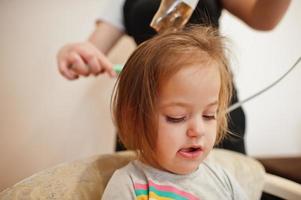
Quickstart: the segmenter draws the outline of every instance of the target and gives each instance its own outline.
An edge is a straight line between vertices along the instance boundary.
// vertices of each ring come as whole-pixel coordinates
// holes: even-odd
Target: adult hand
[[[68,44],[62,47],[59,51],[57,57],[58,64],[58,68],[61,74],[66,78],[70,80],[76,79],[82,76],[86,77],[90,75],[94,75],[96,76],[103,73],[107,73],[111,77],[115,77],[116,73],[114,72],[113,67],[111,63],[103,53],[96,48],[93,44],[88,41],[84,42],[71,44]]]

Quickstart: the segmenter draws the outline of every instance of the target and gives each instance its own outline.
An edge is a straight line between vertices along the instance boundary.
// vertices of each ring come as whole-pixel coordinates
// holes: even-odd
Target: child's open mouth
[[[196,158],[201,155],[203,151],[201,147],[190,147],[186,148],[183,148],[178,151],[179,155],[180,155],[185,158]]]

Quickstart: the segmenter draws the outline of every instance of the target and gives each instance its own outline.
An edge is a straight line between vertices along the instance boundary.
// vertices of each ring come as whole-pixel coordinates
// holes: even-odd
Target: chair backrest
[[[246,193],[250,200],[260,199],[264,187],[265,181],[265,171],[263,165],[258,161],[250,157],[243,154],[227,150],[221,149],[214,149],[207,158],[212,162],[214,162],[220,165],[231,174],[234,176]]]
[[[99,200],[103,192],[108,181],[115,170],[127,164],[131,160],[135,158],[135,153],[128,151],[124,152],[95,156],[81,160],[64,163],[42,171],[31,176],[8,188],[0,193],[0,200],[45,200],[51,199],[74,200]]]
[[[91,157],[86,159],[61,164],[55,167],[44,170],[22,181],[0,193],[0,200],[29,199],[33,200],[35,199],[44,200],[48,199],[83,200],[99,200],[105,188],[108,181],[115,170],[125,165],[131,160],[135,158],[135,153],[128,151],[124,152]],[[264,182],[264,171],[262,165],[258,162],[251,158],[238,153],[231,152],[231,151],[215,149],[209,156],[209,160],[220,164],[235,176],[245,190],[250,199],[259,199]]]

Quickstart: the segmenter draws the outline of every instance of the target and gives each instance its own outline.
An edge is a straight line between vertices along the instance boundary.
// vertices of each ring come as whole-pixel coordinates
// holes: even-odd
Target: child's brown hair
[[[158,118],[157,117],[157,100],[159,87],[182,68],[196,63],[201,65],[210,62],[214,62],[218,66],[220,74],[221,82],[218,105],[217,118],[217,136],[216,143],[220,142],[226,134],[227,128],[227,116],[226,111],[230,100],[232,89],[232,82],[227,59],[225,53],[224,39],[219,34],[217,30],[211,27],[192,26],[176,32],[169,32],[158,35],[138,46],[138,47],[129,58],[117,80],[114,90],[112,101],[113,118],[120,138],[127,149],[137,151],[143,160],[151,163],[155,160],[154,153],[157,137]]]

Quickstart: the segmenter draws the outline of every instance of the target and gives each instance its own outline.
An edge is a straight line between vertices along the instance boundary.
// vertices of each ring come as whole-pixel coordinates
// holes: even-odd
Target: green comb
[[[118,74],[120,74],[120,73],[122,70],[124,66],[123,64],[116,64],[113,66],[113,70]]]

